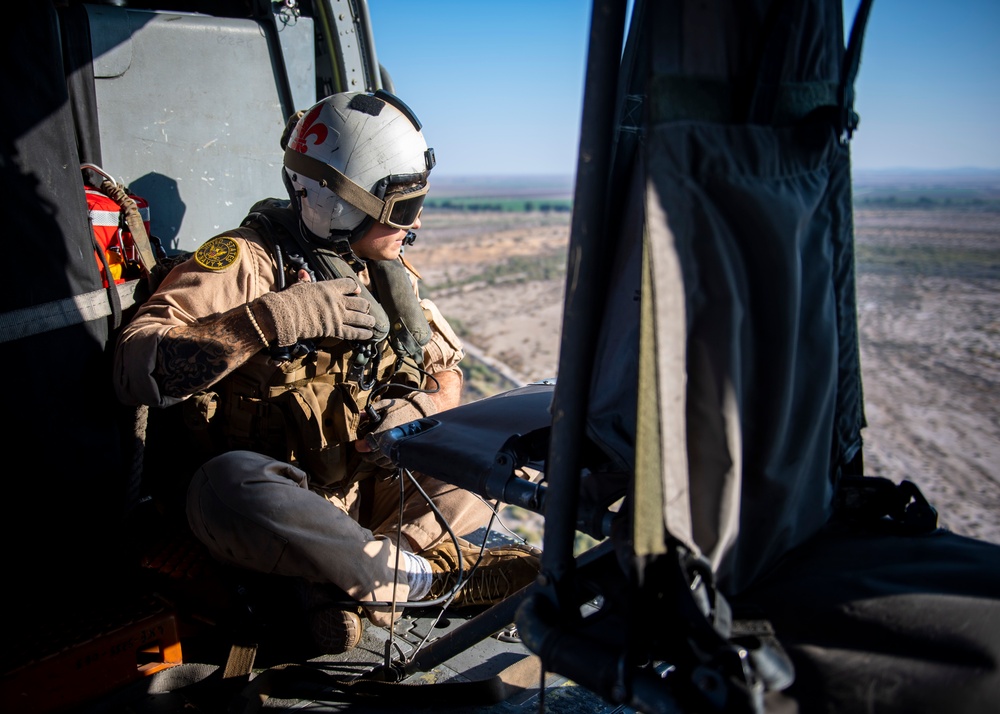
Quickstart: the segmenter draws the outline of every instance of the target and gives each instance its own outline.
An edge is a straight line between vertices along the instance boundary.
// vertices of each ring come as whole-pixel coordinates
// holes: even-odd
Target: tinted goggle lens
[[[427,193],[429,189],[428,183],[421,186],[387,195],[385,199],[385,206],[381,222],[393,227],[403,229],[411,228],[419,216]]]

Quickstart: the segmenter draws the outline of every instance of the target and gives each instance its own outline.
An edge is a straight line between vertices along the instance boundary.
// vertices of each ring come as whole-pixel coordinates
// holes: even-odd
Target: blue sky
[[[425,135],[438,154],[438,175],[531,174],[574,174],[576,167],[591,5],[588,0],[509,0],[501,4],[476,0],[437,0],[421,3],[392,0],[369,0],[378,58],[391,74],[397,92],[425,123]],[[855,169],[1000,167],[1000,4],[1000,0],[875,0],[865,39],[855,105],[862,121],[851,148]],[[859,0],[845,0],[845,13],[850,23]]]

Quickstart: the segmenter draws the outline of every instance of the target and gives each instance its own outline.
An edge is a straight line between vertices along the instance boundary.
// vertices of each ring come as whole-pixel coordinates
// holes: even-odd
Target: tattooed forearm
[[[262,344],[243,307],[238,307],[223,314],[191,325],[175,327],[162,339],[157,357],[157,366],[154,373],[162,394],[177,398],[186,397],[210,386],[240,366],[261,349]]]

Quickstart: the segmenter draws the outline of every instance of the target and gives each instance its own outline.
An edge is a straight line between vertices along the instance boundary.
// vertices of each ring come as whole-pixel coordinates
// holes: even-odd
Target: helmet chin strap
[[[349,231],[331,231],[323,245],[328,245],[334,252],[356,271],[361,271],[368,264],[353,251],[352,244],[365,235],[369,228],[375,221],[370,217],[366,216],[356,227]]]

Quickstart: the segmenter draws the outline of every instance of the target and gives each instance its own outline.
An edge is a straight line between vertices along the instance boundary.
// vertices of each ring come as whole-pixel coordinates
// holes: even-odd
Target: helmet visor
[[[425,197],[429,190],[429,183],[423,184],[385,195],[384,203],[379,222],[398,229],[409,229],[415,224],[420,214]]]

